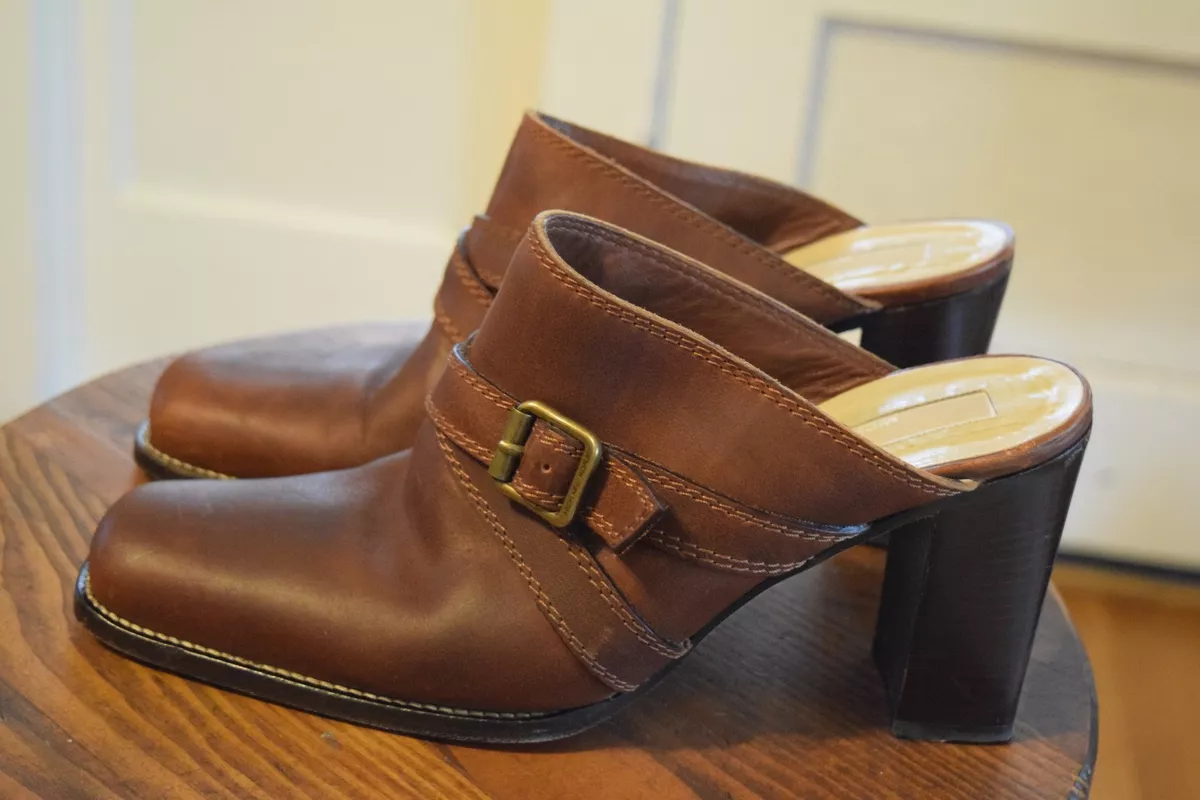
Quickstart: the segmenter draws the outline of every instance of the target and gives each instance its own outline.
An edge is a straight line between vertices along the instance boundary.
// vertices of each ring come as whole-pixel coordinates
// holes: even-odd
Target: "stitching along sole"
[[[139,425],[134,438],[134,453],[136,462],[154,479],[204,479],[233,480],[237,477],[194,465],[163,452],[153,445],[150,438],[150,424],[147,419]]]
[[[392,699],[319,680],[238,657],[149,630],[127,620],[103,606],[92,593],[86,562],[77,580],[75,594],[75,614],[78,620],[106,646],[141,663],[221,688],[318,715],[394,732],[439,740],[501,744],[545,742],[573,736],[613,716],[630,701],[649,689],[650,685],[589,706],[554,712],[495,712],[455,708]]]

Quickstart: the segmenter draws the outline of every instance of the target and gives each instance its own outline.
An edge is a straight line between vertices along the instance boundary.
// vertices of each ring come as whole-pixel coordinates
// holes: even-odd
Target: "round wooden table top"
[[[162,364],[148,364],[113,374],[55,399],[0,429],[0,626],[0,798],[294,797],[703,798],[759,797],[852,798],[1085,798],[1095,756],[1096,714],[1093,683],[1086,655],[1054,592],[1045,603],[1012,744],[966,746],[897,740],[888,732],[883,690],[869,654],[884,553],[859,547],[762,595],[730,618],[651,694],[616,719],[574,739],[540,747],[480,748],[427,742],[324,719],[209,687],[134,663],[102,647],[73,618],[72,588],[97,521],[110,503],[145,478],[130,457],[133,435]]]

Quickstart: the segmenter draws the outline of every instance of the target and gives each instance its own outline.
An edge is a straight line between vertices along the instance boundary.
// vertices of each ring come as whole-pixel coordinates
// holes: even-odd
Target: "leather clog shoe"
[[[1009,737],[1041,603],[1090,426],[1090,394],[1084,378],[1060,363],[1024,356],[986,356],[898,371],[775,300],[673,251],[589,218],[553,212],[535,219],[479,332],[451,350],[411,449],[344,471],[263,480],[160,482],[139,487],[113,507],[100,524],[76,587],[76,614],[106,645],[151,665],[296,708],[420,736],[486,742],[536,741],[571,735],[610,716],[646,691],[731,612],[767,587],[860,543],[892,531],[875,653],[890,699],[895,732],[921,738],[995,742]]]
[[[836,330],[861,328],[862,346],[900,367],[986,352],[1008,276],[1014,247],[1010,230],[999,223],[962,220],[873,227],[804,193],[756,177],[681,161],[544,115],[530,114],[523,119],[485,215],[477,217],[453,250],[435,304],[434,326],[380,326],[361,345],[342,330],[284,335],[219,346],[185,356],[168,367],[155,389],[147,422],[137,433],[136,451],[141,464],[156,477],[267,477],[355,466],[410,446],[424,416],[423,397],[440,375],[450,346],[477,328],[505,274],[512,253],[534,215],[550,207],[582,212],[630,229],[715,267]]]

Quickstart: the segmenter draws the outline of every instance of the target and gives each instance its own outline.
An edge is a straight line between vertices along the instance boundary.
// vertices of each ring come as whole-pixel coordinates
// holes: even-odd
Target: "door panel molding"
[[[916,44],[969,49],[997,55],[1035,56],[1085,64],[1097,64],[1125,70],[1145,71],[1188,79],[1200,79],[1200,54],[1193,56],[1158,54],[1055,42],[1038,39],[964,32],[935,26],[921,26],[869,21],[848,17],[828,16],[819,18],[814,45],[810,81],[804,100],[805,122],[800,139],[794,180],[797,186],[806,187],[811,185],[819,143],[822,110],[830,69],[830,55],[838,37],[853,34],[868,34],[903,40]]]
[[[959,36],[1030,43],[1037,46],[1116,54],[1132,59],[1166,60],[1193,63],[1200,60],[1200,4],[1179,0],[1145,4],[1131,2],[1099,4],[1076,1],[1051,3],[1035,0],[966,4],[943,0],[914,0],[901,6],[887,0],[743,0],[737,4],[713,0],[688,0],[682,7],[669,130],[664,146],[676,155],[734,166],[788,182],[798,177],[802,140],[822,26],[836,23],[885,28],[927,30]]]

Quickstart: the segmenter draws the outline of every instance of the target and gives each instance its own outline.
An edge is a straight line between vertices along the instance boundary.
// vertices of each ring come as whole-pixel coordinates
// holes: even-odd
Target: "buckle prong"
[[[525,401],[512,410],[489,466],[489,474],[497,483],[497,488],[508,497],[535,513],[554,527],[563,528],[575,518],[588,482],[602,459],[603,449],[600,440],[583,426],[539,401]],[[537,505],[523,496],[513,487],[512,482],[525,452],[525,447],[537,419],[541,419],[581,444],[583,449],[579,464],[562,502],[557,509],[551,510]]]

